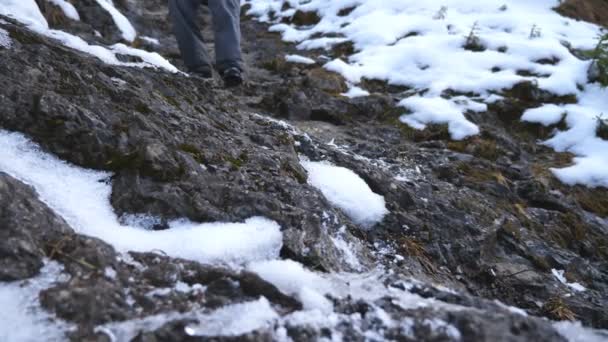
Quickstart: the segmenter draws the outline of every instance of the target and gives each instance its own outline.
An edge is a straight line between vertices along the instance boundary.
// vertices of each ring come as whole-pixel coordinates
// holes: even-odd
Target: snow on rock
[[[279,319],[279,315],[272,307],[266,298],[262,297],[256,301],[228,305],[211,312],[201,311],[185,313],[165,313],[136,320],[106,324],[97,327],[96,331],[102,332],[111,337],[113,341],[131,341],[139,331],[154,331],[171,320],[192,319],[198,320],[200,324],[192,324],[185,327],[185,332],[190,336],[238,336],[269,327]]]
[[[530,110],[524,113],[524,120],[549,125],[558,123],[565,114],[565,122],[568,127],[566,131],[559,131],[551,138],[543,143],[558,151],[575,153],[575,165],[560,169],[552,169],[556,176],[563,182],[570,185],[582,184],[594,187],[599,186],[608,187],[608,141],[596,136],[596,132],[601,114],[608,115],[608,91],[595,84],[588,85],[584,91],[579,94],[579,102],[575,104],[561,105],[547,105],[543,107]],[[539,111],[545,113],[539,116]]]
[[[0,341],[22,342],[37,341],[43,339],[49,341],[58,341],[66,339],[64,332],[70,328],[68,324],[51,316],[40,307],[38,296],[41,291],[50,287],[61,275],[63,268],[56,262],[45,261],[44,266],[37,277],[28,280],[4,283],[0,283],[0,326]]]
[[[49,29],[48,24],[34,0],[0,0],[0,14],[6,15],[14,18],[28,26],[29,28],[38,33],[57,40],[69,47],[86,53],[96,57],[108,64],[135,67],[147,67],[160,68],[170,72],[176,73],[180,71],[168,61],[157,53],[142,50],[129,47],[123,44],[116,44],[108,48],[97,45],[90,45],[80,37],[71,34],[60,30]],[[144,61],[139,63],[131,62],[122,62],[116,57],[116,53],[140,57]],[[107,2],[109,0],[98,0]]]
[[[0,28],[0,48],[10,48],[12,45],[12,41],[10,37],[8,32],[5,30]]]
[[[347,59],[334,59],[325,65],[326,69],[342,74],[348,82],[357,85],[363,78],[384,80],[391,84],[411,87],[414,94],[399,103],[410,111],[400,120],[418,130],[431,123],[447,124],[453,139],[462,139],[479,133],[479,128],[465,117],[467,111],[486,111],[483,105],[497,101],[497,92],[523,81],[531,81],[541,88],[557,95],[575,95],[580,101],[576,105],[561,105],[547,104],[527,112],[522,120],[548,125],[560,120],[564,114],[569,128],[544,143],[559,151],[568,151],[577,155],[574,166],[552,171],[565,183],[592,186],[608,186],[608,158],[605,153],[608,142],[596,137],[594,118],[606,112],[608,91],[588,82],[587,71],[590,62],[578,59],[570,50],[595,48],[600,26],[560,16],[553,9],[558,3],[554,0],[523,1],[515,0],[489,0],[481,2],[457,0],[430,0],[422,2],[409,0],[380,1],[374,0],[242,0],[250,6],[248,13],[273,24],[269,30],[281,33],[284,40],[297,43],[300,49],[328,48],[346,41],[353,42],[355,53]],[[321,20],[308,26],[297,26],[285,22],[297,11],[315,12]],[[462,97],[453,93],[473,94],[472,103],[463,104]],[[467,42],[476,44],[479,49],[466,48]]]
[[[286,54],[285,59],[287,62],[303,64],[307,64],[309,65],[317,63],[314,60],[307,57],[302,56],[298,55],[287,55]]]
[[[405,123],[416,129],[424,129],[428,123],[434,123],[447,124],[452,138],[457,139],[462,139],[471,135],[475,135],[479,133],[479,128],[465,118],[460,107],[451,101],[438,97],[423,97],[414,96],[405,99],[401,101],[401,105],[408,108],[414,112],[411,114],[402,116],[400,120]]]
[[[140,36],[141,39],[151,44],[156,45],[160,45],[160,43],[158,39],[152,37],[144,36]]]
[[[205,263],[232,263],[237,264],[278,258],[282,243],[282,234],[277,223],[261,217],[250,218],[243,223],[213,223],[199,224],[183,220],[170,222],[170,229],[159,231],[153,231],[142,228],[120,224],[109,202],[112,187],[109,183],[110,173],[82,169],[64,162],[51,155],[40,151],[38,147],[22,135],[0,130],[0,170],[9,174],[34,187],[44,202],[67,221],[78,233],[99,238],[113,245],[118,251],[142,251],[162,250],[169,256],[190,259]]]
[[[324,297],[324,294],[330,292],[331,288],[330,284],[319,275],[306,269],[299,263],[289,260],[272,260],[250,264],[248,268],[259,275],[260,277],[274,285],[285,294],[295,296],[301,301],[305,310],[313,310],[317,309],[328,314],[333,311],[333,305],[328,299]]]
[[[383,197],[373,192],[365,182],[365,181],[352,171],[343,167],[335,166],[325,162],[321,162],[301,161],[302,166],[308,171],[308,183],[319,189],[330,203],[340,208],[356,223],[366,228],[370,228],[375,224],[381,221],[388,212],[385,205],[385,201]]]
[[[34,30],[40,31],[47,30],[49,26],[46,20],[40,11],[37,4],[34,0],[0,0],[0,14],[13,18],[23,23]]]
[[[558,281],[567,286],[573,290],[577,292],[582,292],[586,290],[586,288],[580,284],[576,282],[574,283],[569,283],[567,280],[564,275],[564,270],[560,270],[552,269],[551,271],[553,275]]]
[[[585,327],[584,328],[580,322],[561,321],[553,324],[553,327],[565,338],[570,342],[604,342],[608,341],[608,332],[604,330],[596,330]]]
[[[270,327],[279,317],[278,313],[274,310],[266,298],[263,297],[258,300],[253,302],[248,302],[226,306],[206,315],[198,316],[199,324],[186,327],[188,334],[192,336],[237,336],[241,335],[265,328]]]
[[[75,7],[69,2],[65,0],[46,0],[49,2],[56,5],[61,8],[63,12],[66,16],[67,17],[73,20],[80,21],[80,17]]]
[[[117,10],[112,1],[113,0],[96,0],[96,2],[112,16],[114,22],[117,26],[121,32],[124,39],[130,42],[134,41],[137,35],[136,31],[130,22],[121,12]]]
[[[349,98],[353,98],[360,97],[369,96],[370,94],[369,92],[357,86],[355,86],[351,84],[349,84],[349,90],[345,93],[340,94],[342,95]]]

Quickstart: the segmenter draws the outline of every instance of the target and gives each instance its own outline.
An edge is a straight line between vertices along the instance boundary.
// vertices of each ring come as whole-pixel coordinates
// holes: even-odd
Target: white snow
[[[228,305],[211,312],[200,311],[185,313],[165,313],[147,317],[142,319],[107,324],[97,327],[96,331],[104,332],[114,341],[131,341],[139,331],[153,331],[169,321],[188,318],[197,320],[201,323],[186,326],[185,331],[189,336],[237,336],[261,329],[268,328],[279,319],[278,313],[273,309],[268,300],[262,297],[258,300],[236,304]]]
[[[69,2],[65,0],[46,0],[49,2],[56,5],[61,8],[63,12],[66,16],[67,17],[73,20],[80,21],[80,17],[75,7]]]
[[[0,29],[0,48],[10,48],[12,45],[12,41],[8,32],[5,30],[1,28]]]
[[[141,39],[149,43],[156,45],[160,45],[160,43],[158,39],[146,36],[140,36]]]
[[[370,94],[369,92],[365,90],[360,87],[349,84],[349,88],[347,92],[342,94],[340,94],[349,98],[353,98],[360,97],[369,96]]]
[[[582,292],[586,290],[586,288],[577,282],[571,283],[568,282],[564,275],[565,271],[564,270],[560,270],[552,269],[551,271],[554,277],[563,284],[575,291],[578,292]]]
[[[305,310],[313,310],[317,309],[326,313],[330,313],[334,310],[332,303],[322,295],[329,292],[331,288],[330,284],[320,276],[306,269],[299,263],[289,260],[273,260],[264,262],[252,263],[248,268],[259,275],[263,279],[271,283],[281,290],[283,293],[297,297],[302,303]]]
[[[560,3],[556,0],[489,0],[481,2],[466,0],[429,0],[424,2],[409,0],[335,0],[288,0],[289,6],[283,7],[284,0],[242,0],[251,6],[248,13],[273,24],[269,30],[282,33],[283,40],[296,43],[300,49],[330,48],[334,45],[346,41],[352,42],[356,52],[346,60],[334,59],[325,65],[326,69],[342,74],[348,82],[357,85],[363,78],[384,80],[391,84],[411,87],[413,93],[399,103],[410,112],[400,120],[418,130],[432,123],[447,124],[453,139],[462,139],[479,133],[479,128],[465,116],[468,111],[486,112],[486,105],[500,98],[496,93],[523,81],[530,81],[557,95],[575,95],[580,100],[578,104],[561,106],[546,104],[525,114],[522,120],[546,124],[555,123],[565,115],[568,128],[545,143],[559,151],[568,151],[578,155],[574,166],[553,171],[557,177],[567,184],[582,184],[590,186],[608,186],[608,158],[605,153],[608,142],[597,137],[594,128],[594,117],[606,112],[608,91],[588,82],[586,72],[590,62],[580,60],[572,54],[567,46],[577,49],[593,49],[601,27],[592,24],[563,17],[552,10]],[[301,27],[285,23],[297,10],[317,13],[321,19],[317,24]],[[480,52],[469,51],[463,47],[471,33],[486,49]],[[365,94],[352,87],[347,96]],[[345,15],[338,15],[339,10],[355,8]],[[541,60],[556,60],[555,66]],[[527,71],[533,76],[522,76],[521,71]],[[457,93],[473,93],[464,97]],[[467,97],[470,103],[462,102]]]
[[[90,45],[80,37],[71,34],[63,31],[50,29],[46,20],[43,16],[34,0],[0,0],[0,13],[15,18],[26,25],[35,32],[56,39],[68,47],[93,55],[108,64],[135,67],[146,67],[161,68],[167,71],[175,73],[180,71],[168,61],[157,53],[142,50],[129,47],[123,44],[116,44],[109,47],[109,48],[97,45]],[[144,61],[139,63],[129,62],[121,62],[116,56],[117,53],[139,57]],[[103,2],[108,0],[98,0]]]
[[[604,330],[595,330],[581,326],[583,325],[579,322],[561,321],[553,324],[553,327],[565,338],[570,342],[604,342],[608,341],[608,332]]]
[[[287,55],[286,54],[285,59],[287,62],[303,64],[311,65],[316,63],[314,60],[307,57],[302,56],[298,55]]]
[[[371,190],[365,181],[352,171],[343,167],[335,166],[325,162],[314,162],[302,160],[301,163],[308,173],[308,183],[320,190],[329,202],[340,208],[356,223],[365,228],[369,228],[381,221],[388,212],[386,208],[384,198]]]
[[[257,301],[231,305],[218,309],[210,314],[199,317],[200,324],[196,325],[192,325],[186,328],[187,333],[192,336],[236,336],[244,334],[271,326],[279,317],[278,313],[273,309],[268,300],[262,297]]]
[[[250,218],[243,223],[212,223],[198,224],[183,220],[170,222],[170,230],[154,231],[120,224],[109,202],[111,187],[108,180],[111,174],[102,172],[83,169],[64,162],[51,155],[40,151],[38,147],[22,135],[0,130],[0,170],[9,174],[33,186],[39,194],[42,200],[61,216],[78,232],[82,234],[97,237],[111,244],[120,251],[146,251],[161,250],[172,257],[180,257],[206,263],[230,263],[239,264],[253,261],[273,259],[277,258],[282,244],[282,234],[277,223],[261,217]]]
[[[128,19],[116,8],[111,0],[96,0],[99,5],[109,13],[112,17],[114,22],[117,26],[121,32],[123,37],[126,41],[130,42],[134,41],[137,35],[136,31]]]
[[[35,30],[44,30],[48,29],[48,23],[40,11],[35,1],[33,0],[0,0],[0,14],[8,16],[21,22]]]
[[[49,288],[60,276],[63,269],[58,263],[46,261],[38,276],[25,281],[5,282],[0,282],[0,325],[0,341],[23,342],[38,341],[42,339],[49,341],[58,341],[66,339],[64,332],[71,327],[66,323],[53,317],[41,308],[38,297],[40,291]]]

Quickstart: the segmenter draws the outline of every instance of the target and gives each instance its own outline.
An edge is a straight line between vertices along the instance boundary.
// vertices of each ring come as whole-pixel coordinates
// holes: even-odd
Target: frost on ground
[[[106,47],[95,45],[90,45],[80,37],[71,34],[63,31],[50,29],[48,24],[34,0],[0,0],[0,14],[11,17],[23,23],[35,32],[52,38],[71,48],[93,55],[108,64],[135,67],[150,67],[163,69],[170,72],[176,73],[180,71],[163,57],[156,53],[130,47],[121,43]],[[139,57],[144,61],[142,62],[122,62],[117,58],[117,54],[129,55]],[[135,37],[134,29],[132,35],[128,29],[123,35],[127,41],[132,41]],[[102,3],[115,9],[109,0],[99,0],[100,4]]]
[[[381,221],[388,212],[385,206],[385,201],[383,197],[373,192],[369,187],[366,182],[351,170],[341,167],[335,166],[325,162],[320,162],[302,161],[301,163],[308,173],[308,182],[312,185],[320,190],[329,202],[340,208],[356,223],[366,228],[370,228],[375,224]]]
[[[7,283],[0,283],[0,326],[0,341],[25,342],[42,340],[57,341],[65,339],[64,332],[69,329],[69,325],[52,317],[41,308],[38,299],[40,291],[50,287],[61,276],[62,268],[57,262],[47,262],[42,269],[39,276],[25,281],[18,281]]]
[[[161,250],[171,256],[194,260],[204,263],[243,263],[277,258],[282,245],[282,234],[277,223],[261,217],[252,218],[242,223],[215,223],[197,224],[183,220],[170,222],[170,229],[158,231],[120,224],[109,202],[111,187],[108,181],[111,174],[83,169],[66,163],[48,154],[42,152],[23,135],[0,130],[0,170],[9,174],[34,187],[45,203],[66,220],[71,227],[81,234],[97,237],[113,245],[120,251],[146,251]]]
[[[423,2],[407,0],[382,1],[370,0],[242,0],[250,6],[248,13],[273,24],[270,29],[281,33],[284,40],[296,43],[300,49],[328,48],[347,41],[353,44],[355,53],[346,60],[336,59],[326,64],[325,68],[339,73],[355,86],[365,78],[384,80],[391,84],[411,87],[417,94],[399,102],[410,112],[400,119],[417,130],[431,123],[447,124],[453,139],[461,139],[479,133],[479,128],[464,115],[469,111],[480,112],[487,110],[486,105],[496,100],[496,93],[523,81],[529,81],[556,95],[576,95],[579,104],[558,106],[547,104],[525,115],[523,120],[548,124],[555,123],[565,115],[568,128],[544,143],[559,151],[568,151],[577,155],[574,166],[553,171],[566,184],[584,184],[590,186],[608,186],[608,158],[604,152],[608,149],[608,142],[596,136],[597,116],[608,111],[606,101],[608,91],[588,82],[587,73],[590,62],[578,59],[570,50],[589,50],[595,47],[600,28],[591,24],[563,17],[551,10],[559,4],[556,0],[518,1],[491,0],[482,2],[455,0],[432,0]],[[300,27],[284,22],[298,12],[317,12],[320,22]],[[468,98],[457,94],[472,94]]]

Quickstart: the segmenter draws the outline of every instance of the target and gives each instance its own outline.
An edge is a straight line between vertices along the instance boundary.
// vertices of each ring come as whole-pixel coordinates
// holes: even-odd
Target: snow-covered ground
[[[78,12],[74,6],[69,2],[65,0],[47,0],[47,1],[60,7],[65,15],[69,18],[73,20],[79,21],[80,20],[80,16]]]
[[[325,68],[340,73],[354,86],[364,78],[384,80],[391,84],[412,87],[416,94],[403,99],[400,104],[408,111],[400,120],[418,130],[431,123],[447,124],[453,139],[462,139],[479,133],[479,127],[465,117],[467,111],[484,112],[488,104],[500,98],[497,93],[522,81],[532,81],[541,88],[557,95],[576,95],[579,101],[574,105],[544,105],[525,114],[523,120],[548,125],[558,123],[565,114],[568,130],[557,133],[544,143],[558,151],[568,151],[577,155],[574,166],[553,171],[566,184],[584,184],[590,186],[608,186],[608,141],[596,137],[597,117],[608,112],[608,91],[588,82],[587,72],[590,62],[581,60],[573,55],[571,48],[589,50],[595,47],[600,27],[563,17],[551,10],[559,4],[559,0],[488,0],[483,2],[464,0],[429,0],[424,2],[411,0],[241,0],[251,6],[248,13],[273,24],[270,29],[281,33],[284,40],[296,43],[300,49],[330,48],[338,43],[351,42],[357,52],[346,60],[336,59],[326,64]],[[317,24],[301,27],[285,23],[281,20],[293,16],[297,10],[317,13],[321,20]],[[468,42],[483,48],[481,52],[465,48]],[[349,96],[366,95],[361,89],[355,88]],[[458,96],[471,92],[475,96]],[[447,95],[448,89],[457,95]],[[552,59],[556,64],[547,64]]]
[[[156,53],[134,48],[121,43],[106,47],[98,45],[91,45],[79,37],[64,31],[51,29],[34,0],[0,0],[0,14],[8,16],[18,20],[34,31],[57,40],[69,47],[92,55],[109,64],[133,67],[149,67],[158,68],[175,73],[180,71],[163,57]],[[123,34],[123,38],[128,41],[133,41],[137,34],[126,17],[118,11],[110,0],[98,0],[98,4],[111,13],[116,23]],[[72,5],[61,0],[54,0],[53,3],[59,4],[68,17],[77,16],[77,12]],[[144,62],[122,62],[117,58],[117,54],[129,55],[141,58]]]
[[[562,18],[549,11],[552,1],[511,1],[504,9],[501,2],[491,0],[481,3],[466,1],[428,1],[423,4],[401,0],[288,1],[293,8],[281,12],[283,0],[243,0],[253,5],[251,12],[268,21],[271,9],[280,16],[291,16],[296,8],[320,11],[323,20],[317,25],[306,28],[295,28],[281,23],[273,28],[283,32],[285,39],[299,42],[303,48],[326,47],[348,40],[353,41],[359,52],[347,61],[334,60],[325,67],[340,72],[354,85],[364,77],[385,79],[392,83],[410,85],[422,91],[401,103],[413,112],[402,119],[418,129],[431,122],[447,123],[454,138],[463,138],[479,131],[464,115],[465,110],[483,111],[487,102],[497,98],[491,92],[531,77],[518,76],[515,71],[522,68],[548,76],[534,78],[542,88],[558,93],[574,93],[580,98],[579,105],[547,107],[526,114],[526,120],[553,123],[561,110],[579,114],[566,117],[571,129],[555,136],[548,144],[575,152],[580,156],[576,167],[555,171],[566,181],[597,185],[608,184],[606,161],[599,152],[607,144],[590,132],[590,112],[601,107],[605,91],[592,84],[578,90],[577,83],[585,83],[584,70],[588,64],[572,57],[558,40],[567,39],[578,47],[591,47],[596,27]],[[191,335],[236,335],[264,327],[276,327],[276,339],[285,337],[285,324],[304,324],[333,328],[341,321],[361,319],[355,314],[349,317],[335,313],[332,302],[326,297],[364,299],[371,303],[384,296],[391,296],[393,304],[405,308],[431,307],[458,310],[463,308],[409,293],[410,284],[387,288],[381,279],[386,275],[381,271],[359,274],[318,274],[293,261],[278,259],[283,237],[278,223],[260,217],[252,218],[242,223],[220,223],[198,224],[182,220],[171,222],[169,230],[151,231],[142,226],[148,218],[135,217],[120,223],[109,202],[110,190],[109,173],[87,170],[71,165],[43,152],[23,135],[0,130],[0,169],[33,186],[46,203],[80,233],[101,238],[121,252],[163,250],[167,255],[209,263],[234,265],[255,272],[285,293],[300,298],[305,309],[282,318],[265,299],[224,307],[212,312],[164,314],[140,320],[105,325],[98,329],[122,340],[130,338],[134,327],[152,329],[170,319],[193,315],[202,323],[187,328]],[[27,283],[0,284],[0,299],[4,312],[0,316],[0,340],[61,339],[68,325],[55,321],[37,307],[37,293],[61,277],[61,267],[48,262],[40,276]],[[363,180],[350,170],[322,163],[303,162],[311,177],[310,182],[356,223],[368,227],[381,220],[386,213],[384,199],[373,192]],[[68,46],[95,56],[107,63],[128,66],[153,66],[176,72],[176,68],[159,55],[119,44],[110,47],[92,46],[76,36],[50,28],[33,0],[0,0],[0,13],[18,19],[35,31],[56,39]],[[96,0],[110,13],[126,41],[132,41],[137,35],[131,24],[113,5],[112,0]],[[489,49],[475,54],[461,48],[463,38],[474,25],[479,39]],[[559,328],[565,335],[578,336],[584,331],[588,341],[599,340],[595,334],[572,323],[560,323]],[[458,97],[446,99],[439,96],[447,89],[479,92],[475,100]],[[371,314],[388,326],[396,324],[382,308],[374,305]],[[71,19],[77,20],[79,14],[65,0],[47,0],[60,6]],[[116,57],[116,53],[140,56],[145,63],[122,63]],[[457,337],[459,332],[444,321],[433,320],[428,325],[448,330]],[[561,59],[556,66],[540,64],[534,60],[553,56]],[[348,256],[349,244],[337,236],[331,239]],[[11,47],[10,37],[0,30],[0,47]],[[315,37],[316,33],[342,33],[342,38]],[[353,85],[348,95],[365,96],[365,91]],[[309,63],[314,61],[291,55],[291,62]],[[338,16],[339,9],[358,6],[353,12]],[[542,30],[532,38],[529,32],[534,25]],[[487,72],[495,65],[503,70],[496,73]],[[504,45],[508,46],[506,52],[497,52]],[[417,36],[405,37],[409,32],[417,32]],[[347,262],[357,266],[356,258]],[[583,174],[579,165],[587,165]]]
[[[0,283],[0,326],[0,341],[21,342],[37,341],[43,339],[47,341],[58,341],[65,340],[65,332],[70,328],[69,324],[55,318],[42,309],[38,300],[39,292],[49,287],[62,276],[62,266],[55,262],[46,261],[38,276],[29,280],[4,283]]]
[[[171,222],[169,230],[157,231],[149,230],[142,227],[124,225],[120,223],[110,204],[111,186],[107,180],[112,174],[83,169],[66,163],[49,154],[39,151],[38,147],[22,135],[0,130],[0,170],[9,174],[33,186],[49,206],[59,214],[79,233],[99,238],[111,244],[120,251],[144,251],[162,250],[169,255],[198,261],[204,263],[240,263],[277,258],[282,244],[282,236],[279,225],[275,222],[261,217],[252,218],[242,223],[219,223],[197,224],[183,220]]]

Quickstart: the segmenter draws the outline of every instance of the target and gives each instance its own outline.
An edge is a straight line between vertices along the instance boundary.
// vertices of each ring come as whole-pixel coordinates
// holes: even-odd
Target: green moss
[[[249,158],[247,152],[243,151],[238,157],[234,157],[230,155],[224,156],[224,160],[228,162],[232,165],[233,168],[238,169],[239,169],[248,162]]]
[[[179,149],[191,155],[197,162],[201,164],[205,164],[206,159],[203,152],[199,150],[196,146],[185,143],[183,144],[178,145]]]

